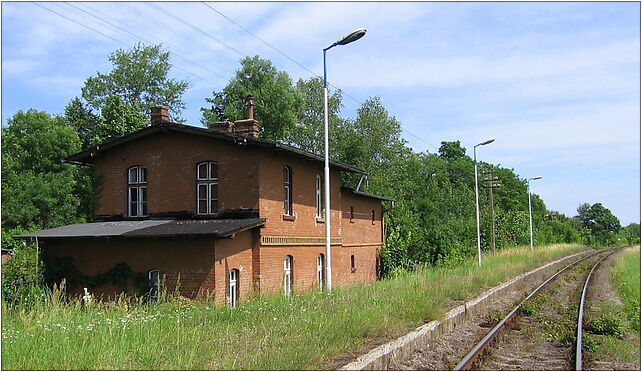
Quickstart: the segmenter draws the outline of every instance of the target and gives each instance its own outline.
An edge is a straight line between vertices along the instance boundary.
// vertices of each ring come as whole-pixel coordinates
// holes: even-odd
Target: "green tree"
[[[624,239],[626,239],[627,243],[630,245],[636,244],[640,244],[640,236],[641,238],[640,224],[638,223],[632,223],[622,228],[622,234]]]
[[[97,143],[101,138],[98,132],[102,126],[102,119],[100,116],[96,115],[84,104],[80,98],[76,97],[69,102],[65,108],[64,113],[64,117],[68,124],[74,128],[80,139],[82,148],[87,148]]]
[[[189,86],[188,81],[179,81],[168,77],[171,66],[169,59],[169,53],[162,50],[160,45],[144,45],[139,43],[129,50],[118,49],[107,57],[114,67],[107,75],[98,72],[96,76],[88,78],[82,88],[82,96],[92,110],[101,111],[109,102],[110,97],[117,96],[129,108],[136,110],[145,117],[148,117],[149,106],[168,105],[174,121],[182,121],[178,116],[186,106],[181,97]],[[110,125],[107,121],[104,125]]]
[[[74,129],[61,117],[52,117],[45,112],[32,109],[25,112],[19,111],[8,119],[8,125],[2,129],[2,229],[21,227],[29,230],[53,227],[82,221],[91,208],[82,203],[90,198],[86,195],[89,190],[81,181],[84,175],[70,165],[61,163],[63,158],[80,150],[80,141]]]
[[[202,114],[201,122],[206,125],[218,121],[232,121],[245,118],[245,98],[249,95],[253,96],[255,105],[254,114],[255,118],[261,122],[261,137],[274,140],[282,140],[288,138],[290,131],[294,129],[300,115],[303,100],[299,92],[294,86],[290,77],[285,71],[278,71],[271,61],[262,59],[257,55],[253,57],[246,57],[240,60],[241,68],[237,70],[235,75],[220,92],[214,91],[211,98],[205,98],[212,105],[208,108],[201,108]]]
[[[323,79],[316,77],[306,80],[300,79],[296,85],[296,89],[303,100],[299,111],[298,120],[293,130],[288,133],[287,142],[288,142],[302,149],[319,154],[323,153],[324,149],[324,112]],[[343,106],[341,90],[337,90],[328,95],[328,117],[330,136],[330,150],[334,157],[338,150],[339,144],[339,140],[344,131],[345,120],[340,117],[340,112]]]
[[[578,213],[577,218],[583,227],[588,229],[598,244],[607,245],[611,244],[615,242],[615,236],[619,231],[621,227],[620,223],[617,217],[612,214],[610,210],[604,207],[601,203],[597,203],[590,205],[587,203],[583,203],[577,209]]]

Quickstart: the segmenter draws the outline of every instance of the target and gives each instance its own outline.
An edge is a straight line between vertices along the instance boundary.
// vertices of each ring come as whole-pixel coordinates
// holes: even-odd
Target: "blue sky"
[[[355,3],[271,2],[243,3],[207,3],[314,73],[322,74],[322,49],[355,28],[367,27],[367,36],[351,45],[336,47],[328,52],[328,72],[331,83],[344,90],[344,116],[353,118],[359,102],[378,94],[391,114],[401,121],[407,143],[417,151],[436,152],[441,141],[460,140],[472,157],[472,146],[490,137],[496,137],[496,143],[478,148],[478,159],[513,169],[523,178],[541,175],[543,179],[532,183],[532,191],[543,198],[549,208],[573,216],[579,204],[601,202],[626,224],[640,221],[640,4],[604,2],[570,3],[549,2],[529,3],[398,3],[364,2]],[[204,98],[225,85],[245,55],[259,54],[290,74],[293,79],[312,77],[310,73],[200,2],[126,3],[106,2],[38,3],[51,11],[27,2],[2,2],[2,124],[17,111],[32,108],[60,114],[69,100],[78,95],[85,79],[99,71],[106,74],[111,68],[106,56],[118,48],[128,48],[140,40],[161,44],[172,53],[173,77],[192,83],[184,98],[188,108],[182,114],[189,124],[198,125]]]

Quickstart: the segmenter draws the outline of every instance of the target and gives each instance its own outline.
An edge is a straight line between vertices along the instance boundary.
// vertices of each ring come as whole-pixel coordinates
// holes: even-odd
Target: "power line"
[[[110,22],[101,17],[95,15],[85,10],[67,2],[63,3],[78,10],[105,23],[118,30],[122,33],[129,35],[136,40],[140,40],[145,42],[149,44],[154,44],[149,41]],[[173,51],[173,55],[189,63],[191,63],[207,70],[224,78],[226,77],[223,75],[197,63]],[[206,78],[202,77],[199,75],[193,73],[189,73],[213,85],[217,85]],[[180,67],[176,66],[175,67],[180,69]],[[188,72],[182,69],[181,70]]]
[[[184,36],[190,37],[191,40],[194,40],[200,43],[204,46],[209,48],[209,46],[201,41],[202,40],[198,39],[191,38],[191,36],[187,36],[185,33],[174,28],[165,23],[160,22],[154,18],[149,16],[145,13],[129,5],[125,1],[118,4],[125,7],[130,11],[137,14],[137,15],[147,19],[163,28],[168,29],[178,34],[182,34]],[[217,73],[219,72],[214,72]]]
[[[216,9],[205,2],[200,2],[204,5],[221,16],[247,33],[260,41],[286,58],[311,74],[315,77],[322,78],[320,76],[302,64],[292,58],[282,51],[254,33],[249,30],[248,29]],[[420,137],[406,129],[402,129],[402,130],[419,140],[430,146],[436,150],[437,148]],[[351,99],[359,105],[361,105],[364,103],[351,96],[350,94],[343,92],[345,96]],[[336,89],[341,89],[337,87],[329,83],[332,87]]]
[[[204,35],[205,36],[230,49],[242,56],[246,55],[235,48],[229,45],[213,36],[197,27],[189,23],[174,14],[172,17],[173,18]],[[164,13],[162,9],[159,6],[152,3],[147,3],[148,6],[151,6],[159,10]]]

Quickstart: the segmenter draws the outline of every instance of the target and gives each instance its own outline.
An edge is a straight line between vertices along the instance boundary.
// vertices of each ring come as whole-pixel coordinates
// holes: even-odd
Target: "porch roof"
[[[47,239],[70,238],[109,237],[138,238],[147,237],[151,238],[181,236],[199,236],[228,237],[234,234],[262,225],[267,220],[262,218],[249,218],[247,219],[223,219],[201,220],[154,220],[132,221],[111,221],[69,225],[15,236],[22,239],[34,238]]]

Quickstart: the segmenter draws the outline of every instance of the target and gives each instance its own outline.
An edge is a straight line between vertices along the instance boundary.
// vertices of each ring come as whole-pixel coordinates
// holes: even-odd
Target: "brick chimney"
[[[210,122],[208,125],[209,129],[225,132],[232,133],[234,132],[234,123],[232,122],[227,121],[224,121],[220,122]]]
[[[155,106],[150,108],[151,114],[151,125],[158,125],[158,124],[170,122],[169,117],[169,107],[167,106]]]
[[[252,95],[246,97],[245,103],[246,109],[246,119],[234,121],[234,133],[240,134],[255,138],[259,138],[259,132],[260,128],[259,121],[254,119],[254,103]]]

